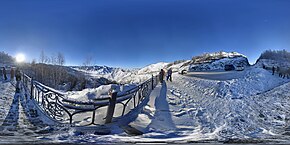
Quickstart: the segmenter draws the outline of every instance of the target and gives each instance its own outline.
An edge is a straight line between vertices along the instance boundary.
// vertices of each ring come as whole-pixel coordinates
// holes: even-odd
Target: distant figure
[[[165,72],[162,68],[159,73],[159,80],[162,84],[163,82]]]
[[[172,69],[170,68],[167,72],[167,82],[169,79],[172,83]]]
[[[21,73],[19,69],[20,68],[16,68],[15,75],[17,83],[16,84],[16,93],[20,93],[20,85],[21,77]]]
[[[263,69],[266,69],[266,67],[263,63]]]
[[[20,68],[16,68],[16,73],[15,71],[16,75],[15,73],[16,81],[21,81],[21,73],[19,69]]]
[[[274,65],[272,68],[272,75],[274,75],[275,69]]]
[[[14,80],[15,75],[14,70],[15,69],[11,68],[10,73],[10,79],[11,81]]]
[[[7,80],[7,75],[5,67],[3,67],[3,71],[4,79]]]

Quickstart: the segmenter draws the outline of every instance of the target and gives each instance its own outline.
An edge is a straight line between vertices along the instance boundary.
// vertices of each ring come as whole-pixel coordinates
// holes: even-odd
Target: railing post
[[[152,91],[154,88],[154,82],[153,75],[152,73],[151,83],[152,85],[151,84],[152,87]]]
[[[115,108],[117,95],[117,92],[113,92],[109,94],[111,95],[111,97],[109,101],[109,105],[107,110],[107,114],[105,122],[107,125],[107,123],[111,123],[113,118]]]
[[[31,84],[30,88],[31,86],[30,95],[30,99],[34,98],[33,97],[33,78],[31,78]]]

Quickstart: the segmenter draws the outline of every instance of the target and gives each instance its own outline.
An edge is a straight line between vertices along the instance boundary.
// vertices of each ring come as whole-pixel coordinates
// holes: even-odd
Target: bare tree
[[[54,65],[58,63],[57,62],[56,57],[53,53],[50,58],[50,64]]]
[[[57,58],[56,62],[57,60],[57,64],[63,66],[65,63],[65,58],[63,54],[59,52],[58,53]]]
[[[85,66],[90,66],[92,62],[93,58],[92,56],[88,56],[85,58],[85,62],[82,64]]]
[[[46,57],[44,51],[42,50],[40,54],[40,58],[38,59],[40,59],[40,63],[45,63],[46,59]]]

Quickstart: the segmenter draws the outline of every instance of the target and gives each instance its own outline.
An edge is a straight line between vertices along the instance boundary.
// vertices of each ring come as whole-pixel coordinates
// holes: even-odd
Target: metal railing
[[[127,91],[123,92],[114,92],[110,93],[110,97],[104,98],[98,98],[93,101],[85,102],[74,100],[68,98],[66,93],[60,92],[44,85],[34,80],[23,72],[22,77],[22,81],[24,88],[26,96],[30,96],[30,99],[34,100],[39,107],[50,117],[59,123],[65,124],[69,124],[77,126],[84,126],[104,124],[111,123],[115,117],[116,118],[121,117],[129,113],[138,107],[142,104],[143,100],[149,97],[151,92],[156,86],[158,83],[158,76],[153,76],[149,79],[141,84]]]

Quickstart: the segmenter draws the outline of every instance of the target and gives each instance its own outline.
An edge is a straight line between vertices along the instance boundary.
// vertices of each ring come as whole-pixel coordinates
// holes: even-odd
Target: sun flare
[[[25,55],[22,53],[18,53],[16,56],[16,62],[20,63],[25,61]]]

